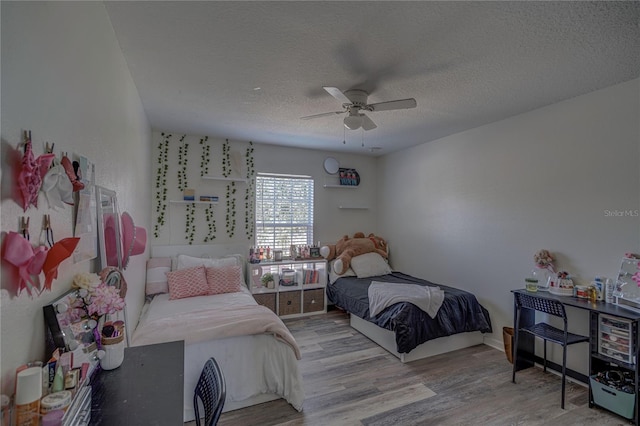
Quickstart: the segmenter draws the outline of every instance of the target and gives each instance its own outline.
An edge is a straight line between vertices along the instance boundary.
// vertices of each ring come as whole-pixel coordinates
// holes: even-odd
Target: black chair
[[[225,400],[226,394],[226,386],[224,376],[218,364],[214,358],[211,358],[206,361],[195,389],[193,401],[195,414],[196,426],[201,426],[200,416],[199,399],[204,407],[204,426],[212,426],[216,425],[221,415]]]
[[[566,363],[566,346],[574,344],[589,341],[589,337],[571,333],[567,331],[567,319],[564,305],[558,301],[529,295],[520,293],[514,293],[516,309],[516,317],[514,329],[513,362],[513,367],[512,382],[516,384],[515,379],[517,361],[519,332],[524,332],[529,333],[544,340],[544,370],[546,373],[547,361],[547,340],[560,345],[563,349],[562,376],[562,391],[561,408],[564,409],[565,393]],[[532,309],[538,311],[562,318],[564,322],[564,330],[552,326],[544,322],[537,323],[533,325],[521,327],[520,322],[522,308]]]

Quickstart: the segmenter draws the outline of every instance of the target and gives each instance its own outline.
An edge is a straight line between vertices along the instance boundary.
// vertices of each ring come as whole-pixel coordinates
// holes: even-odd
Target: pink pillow
[[[205,270],[205,266],[198,266],[196,267],[183,269],[167,273],[168,284],[170,297],[168,298],[172,300],[203,295],[207,295],[209,292],[209,288],[207,282]]]
[[[212,267],[206,268],[206,277],[210,295],[226,293],[240,292],[244,283],[241,266],[237,265],[228,265],[230,266]]]
[[[146,295],[153,295],[161,293],[168,293],[169,291],[167,279],[167,274],[171,269],[171,258],[168,257],[164,258],[151,258],[147,260],[146,287]]]

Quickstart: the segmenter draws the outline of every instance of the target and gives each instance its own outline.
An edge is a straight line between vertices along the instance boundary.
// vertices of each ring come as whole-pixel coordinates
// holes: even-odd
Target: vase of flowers
[[[534,256],[534,261],[536,266],[533,270],[531,274],[533,278],[537,279],[538,285],[538,290],[543,291],[548,291],[552,280],[554,279],[555,274],[553,266],[554,256],[547,250],[543,249],[538,251]]]
[[[106,352],[100,362],[103,369],[108,370],[116,368],[121,365],[124,357],[124,321],[108,321],[108,316],[116,314],[124,309],[125,304],[121,289],[107,283],[98,275],[94,273],[79,273],[74,276],[73,287],[78,289],[78,295],[87,316],[96,321],[98,325],[94,330],[94,336],[99,348]]]

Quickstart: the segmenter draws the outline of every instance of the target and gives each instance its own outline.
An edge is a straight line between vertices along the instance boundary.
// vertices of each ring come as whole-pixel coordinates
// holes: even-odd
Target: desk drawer
[[[598,352],[603,355],[607,356],[626,363],[635,364],[633,353],[632,322],[622,318],[599,314],[598,331]]]

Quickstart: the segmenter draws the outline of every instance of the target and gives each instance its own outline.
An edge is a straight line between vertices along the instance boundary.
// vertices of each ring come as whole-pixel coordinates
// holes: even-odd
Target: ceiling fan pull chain
[[[362,147],[366,146],[364,144],[364,128],[361,128],[361,145]]]
[[[346,127],[344,126],[342,126],[343,130],[343,145],[347,144],[346,143]]]

